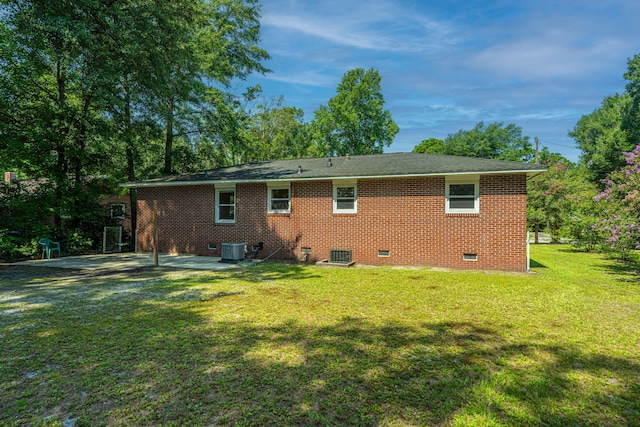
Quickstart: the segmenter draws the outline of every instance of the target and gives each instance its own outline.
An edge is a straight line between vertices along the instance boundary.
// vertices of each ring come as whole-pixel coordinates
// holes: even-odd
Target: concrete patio
[[[133,252],[125,253],[101,254],[79,256],[72,256],[47,259],[18,262],[13,265],[22,265],[35,267],[39,266],[46,267],[91,270],[101,270],[105,269],[116,270],[131,270],[154,265],[153,253]],[[176,268],[206,270],[225,270],[236,269],[252,265],[260,260],[247,261],[237,264],[221,263],[219,257],[188,255],[177,255],[160,253],[159,258],[159,266]]]

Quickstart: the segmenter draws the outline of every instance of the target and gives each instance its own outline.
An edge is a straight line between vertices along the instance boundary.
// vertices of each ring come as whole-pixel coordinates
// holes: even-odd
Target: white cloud
[[[481,109],[472,107],[468,107],[452,104],[432,104],[427,106],[428,109],[440,113],[444,113],[452,117],[460,118],[461,117],[472,119],[474,119],[481,115]]]
[[[504,42],[487,48],[472,57],[471,64],[475,67],[488,70],[501,76],[521,78],[527,80],[574,77],[588,75],[599,70],[610,67],[610,61],[618,57],[625,48],[625,43],[621,40],[613,38],[603,38],[591,41],[584,40],[574,34],[556,30],[552,30],[547,33],[539,36]]]
[[[338,44],[367,49],[381,49],[381,46],[377,45],[373,34],[359,33],[351,29],[342,28],[338,23],[332,22],[315,22],[301,16],[285,15],[274,16],[270,15],[265,15],[262,20],[262,25],[269,25],[283,29],[302,33],[306,35],[321,38]]]
[[[555,120],[562,119],[571,118],[575,117],[577,113],[571,110],[557,110],[553,111],[543,111],[532,113],[527,113],[516,115],[510,119],[517,120]]]
[[[448,23],[436,21],[415,11],[398,7],[395,3],[380,2],[364,3],[351,2],[347,11],[343,3],[337,4],[322,2],[322,13],[308,8],[301,11],[294,7],[285,12],[270,12],[267,8],[261,20],[262,25],[330,42],[339,45],[375,51],[402,52],[420,52],[443,49],[455,42],[454,32]]]
[[[337,82],[331,76],[311,70],[308,71],[289,73],[268,74],[264,76],[265,79],[289,84],[322,87],[332,87],[337,86]]]
[[[344,71],[358,67],[374,67],[380,71],[386,104],[402,128],[394,146],[403,145],[410,148],[421,140],[432,136],[443,137],[460,129],[471,129],[478,121],[514,123],[523,127],[525,133],[571,145],[566,136],[583,113],[587,114],[599,105],[603,97],[624,89],[623,74],[626,68],[626,59],[638,52],[636,17],[640,11],[640,2],[633,0],[611,2],[570,0],[563,2],[548,0],[524,0],[520,2],[435,2],[408,0],[268,0],[263,4],[261,21],[264,46],[273,57],[270,67],[275,72],[260,77],[265,87],[284,95],[306,109],[308,114],[331,97]]]

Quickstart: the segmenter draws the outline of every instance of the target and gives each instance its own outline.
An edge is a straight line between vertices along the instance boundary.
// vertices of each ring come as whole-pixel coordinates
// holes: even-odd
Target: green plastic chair
[[[55,242],[47,238],[41,238],[38,243],[43,246],[43,250],[42,257],[44,260],[45,254],[47,259],[51,259],[52,253],[57,251],[59,256],[61,256],[60,247],[60,242]]]

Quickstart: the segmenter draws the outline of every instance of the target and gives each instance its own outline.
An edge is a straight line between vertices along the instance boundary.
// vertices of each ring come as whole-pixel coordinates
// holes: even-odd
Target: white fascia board
[[[294,177],[278,179],[245,179],[217,181],[212,180],[182,181],[124,183],[119,184],[120,187],[127,188],[139,188],[200,185],[227,185],[249,183],[268,183],[305,181],[348,180],[371,179],[406,178],[441,176],[488,175],[521,174],[526,174],[528,178],[547,172],[547,169],[537,169],[533,170],[514,170],[477,172],[479,171],[442,173],[412,174],[388,175],[345,176],[310,177],[308,178],[303,177],[299,178]]]
[[[526,173],[527,179],[530,179],[535,177],[544,173],[546,173],[549,171],[546,169],[542,170],[539,170],[529,171]]]
[[[119,184],[119,187],[128,188],[141,188],[158,187],[181,186],[204,185],[215,185],[215,181],[175,181],[171,182],[145,182],[123,183]],[[229,181],[218,181],[220,182],[229,183]]]

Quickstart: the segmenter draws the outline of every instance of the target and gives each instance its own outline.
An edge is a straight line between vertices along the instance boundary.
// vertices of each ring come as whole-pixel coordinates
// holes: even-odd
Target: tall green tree
[[[585,168],[581,165],[576,165],[558,155],[547,156],[542,157],[542,163],[549,167],[548,172],[537,176],[527,182],[527,221],[529,229],[536,234],[537,241],[537,231],[545,231],[550,233],[554,241],[558,241],[562,237],[570,236],[590,249],[597,243],[591,227],[594,222],[594,197],[597,193],[597,188],[588,179]]]
[[[133,0],[113,3],[110,7],[101,35],[101,43],[103,54],[109,58],[109,71],[117,80],[110,97],[106,112],[111,119],[115,131],[110,139],[111,151],[109,167],[111,175],[131,181],[159,174],[159,168],[154,167],[163,161],[155,155],[163,148],[158,143],[162,135],[162,125],[157,119],[157,109],[154,94],[166,86],[166,82],[163,78],[164,65],[160,53],[171,48],[167,34],[176,32],[179,26],[173,23],[174,19],[170,5],[164,2],[141,2]],[[131,206],[137,206],[137,190],[133,188],[129,190]],[[137,209],[131,209],[132,228],[137,229]],[[158,43],[162,43],[162,49],[158,48]]]
[[[159,109],[165,128],[165,152],[163,173],[173,173],[172,160],[173,143],[175,138],[196,133],[192,125],[195,117],[201,114],[211,103],[207,101],[210,94],[209,88],[215,84],[225,89],[235,79],[243,79],[253,72],[264,73],[270,71],[261,64],[270,57],[267,52],[258,46],[260,39],[260,7],[257,0],[201,0],[197,2],[183,0],[187,7],[177,5],[173,6],[182,18],[174,21],[178,27],[176,31],[171,32],[165,37],[170,37],[172,49],[160,48],[159,57],[164,65],[161,77],[168,83],[164,86],[159,86],[155,94],[159,102]]]
[[[50,2],[5,0],[0,11],[3,21],[3,41],[0,49],[0,63],[3,77],[0,81],[0,134],[5,142],[3,153],[6,163],[30,176],[46,178],[59,206],[54,207],[56,224],[60,225],[60,213],[62,209],[76,213],[75,218],[80,219],[86,207],[81,192],[86,183],[85,177],[98,171],[106,156],[105,146],[107,142],[105,136],[110,131],[109,119],[103,113],[107,98],[102,94],[109,93],[114,83],[114,76],[106,71],[105,63],[108,59],[103,55],[96,35],[101,33],[100,25],[103,11],[98,4],[88,0]]]
[[[492,123],[486,126],[484,122],[478,122],[472,130],[461,130],[446,137],[441,148],[438,144],[426,148],[438,151],[431,151],[432,153],[461,156],[494,159],[509,161],[520,161],[527,162],[532,160],[535,154],[528,137],[522,135],[522,128],[514,124]]]
[[[605,97],[601,106],[588,115],[584,115],[569,134],[576,142],[581,151],[581,161],[588,168],[590,180],[598,185],[602,186],[601,182],[609,173],[620,168],[624,165],[624,159],[623,152],[632,150],[633,146],[628,137],[628,133],[623,126],[624,117],[632,105],[633,99],[628,93]]]
[[[637,54],[628,60],[628,67],[627,71],[623,76],[628,82],[626,86],[626,92],[631,99],[629,104],[624,112],[621,128],[626,134],[629,144],[633,147],[640,145],[640,55]]]
[[[120,178],[134,180],[161,172],[172,172],[174,157],[182,170],[194,159],[193,146],[201,132],[217,132],[214,127],[202,128],[200,117],[213,105],[222,104],[209,102],[215,85],[225,90],[234,79],[243,79],[250,73],[267,71],[261,64],[269,55],[257,46],[259,39],[259,6],[256,0],[123,0],[112,2],[89,0],[63,0],[52,2],[37,0],[1,0],[0,9],[0,128],[2,150],[0,164],[19,170],[28,176],[46,177],[55,181],[56,200],[68,199],[81,193],[84,176],[101,173],[114,174]],[[163,156],[157,157],[158,143],[161,139]],[[68,175],[75,176],[75,184],[70,186]],[[132,191],[132,206],[136,196]]]
[[[381,90],[381,78],[377,70],[372,68],[367,70],[360,68],[347,71],[338,87],[336,96],[330,99],[327,106],[321,106],[315,113],[314,119],[311,124],[311,131],[314,142],[314,155],[334,155],[382,153],[385,147],[390,146],[399,129],[392,117],[390,111],[384,109],[384,100]]]
[[[416,145],[412,151],[416,153],[435,154],[444,154],[444,141],[436,138],[430,138],[422,141],[420,144]]]
[[[284,106],[284,96],[276,99],[258,104],[255,111],[252,115],[246,131],[246,137],[248,141],[248,151],[246,158],[250,161],[296,158],[305,157],[308,153],[310,142],[307,126],[304,121],[304,112],[299,108]]]

